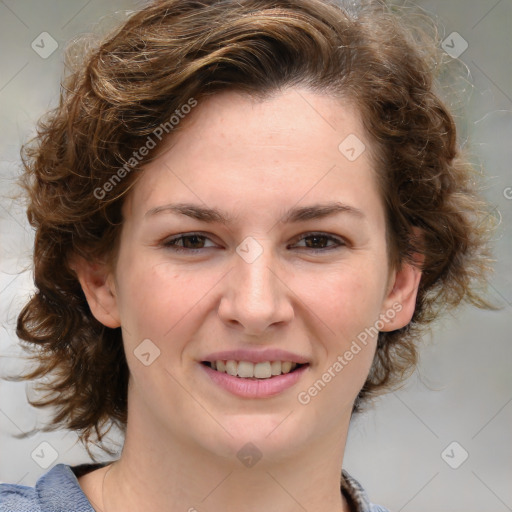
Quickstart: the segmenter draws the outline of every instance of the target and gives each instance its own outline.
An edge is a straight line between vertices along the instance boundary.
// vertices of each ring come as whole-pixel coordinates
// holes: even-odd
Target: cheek
[[[311,307],[321,320],[321,332],[317,329],[314,333],[317,345],[316,355],[319,363],[306,387],[302,389],[298,399],[301,404],[312,404],[320,410],[329,410],[324,419],[327,428],[336,425],[339,420],[339,415],[351,410],[354,401],[365,382],[373,362],[378,332],[375,325],[379,317],[381,301],[381,282],[375,280],[379,274],[367,266],[365,272],[348,271],[332,274],[328,280],[321,284],[317,284],[309,296]]]
[[[362,330],[374,324],[380,313],[384,291],[385,281],[379,268],[367,261],[367,264],[353,265],[345,265],[324,275],[311,277],[304,276],[304,282],[301,287],[304,291],[304,300],[326,325],[337,340],[345,340],[356,335]]]
[[[350,406],[367,378],[374,356],[378,332],[376,325],[380,313],[385,282],[380,265],[372,265],[371,261],[366,261],[365,264],[348,266],[331,273],[323,279],[316,279],[302,289],[310,289],[305,300],[320,320],[321,330],[316,329],[314,334],[317,345],[316,353],[319,363],[311,389],[312,394],[323,394],[318,403],[337,403],[342,409]]]
[[[127,334],[131,344],[146,338],[152,339],[163,349],[169,345],[171,339],[173,348],[177,348],[176,344],[182,337],[175,334],[179,332],[182,336],[194,324],[194,320],[200,312],[202,301],[218,279],[217,275],[211,276],[207,273],[189,272],[173,267],[165,262],[153,261],[149,258],[140,258],[136,259],[127,259],[118,265],[118,272],[122,283],[118,302],[123,327]]]

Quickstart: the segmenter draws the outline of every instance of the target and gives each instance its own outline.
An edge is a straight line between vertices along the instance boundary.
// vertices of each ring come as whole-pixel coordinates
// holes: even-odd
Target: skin
[[[78,482],[97,511],[179,510],[319,511],[348,511],[339,489],[339,480],[353,402],[368,375],[375,349],[375,337],[305,406],[296,397],[318,380],[361,333],[398,304],[400,309],[380,330],[394,330],[410,323],[421,273],[414,267],[389,268],[386,249],[384,206],[378,190],[367,141],[358,112],[350,103],[300,88],[290,88],[261,101],[232,91],[218,94],[198,104],[157,158],[150,163],[123,205],[124,221],[115,269],[77,259],[75,267],[94,316],[109,328],[121,326],[130,374],[127,433],[121,458],[112,466],[105,481],[104,496],[101,489],[106,467],[82,476]],[[240,348],[279,348],[306,356],[310,366],[296,385],[274,397],[250,399],[235,396],[213,384],[199,363],[210,352]],[[153,208],[180,201],[220,209],[232,218],[228,224],[208,223],[175,213],[144,214]],[[362,216],[344,212],[290,224],[281,221],[290,208],[337,201],[361,210]],[[162,244],[173,235],[199,231],[208,237],[195,253],[178,253]],[[355,161],[349,161],[337,147],[350,134],[355,134],[368,148]],[[160,356],[147,367],[133,354],[139,343],[148,338],[160,349]],[[248,236],[255,238],[264,252],[249,264],[234,250]],[[242,465],[236,454],[249,441],[263,454],[261,460],[250,469]],[[313,240],[317,253],[306,246],[305,235],[312,231],[326,233],[344,242],[340,245],[324,238]]]

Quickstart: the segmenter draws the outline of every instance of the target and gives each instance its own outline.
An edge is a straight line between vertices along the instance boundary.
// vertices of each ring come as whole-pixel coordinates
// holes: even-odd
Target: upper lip
[[[234,350],[228,350],[212,353],[200,360],[211,362],[220,360],[224,361],[228,360],[241,361],[246,361],[254,363],[273,361],[288,361],[300,364],[304,364],[308,363],[308,359],[300,355],[294,353],[279,349],[250,350],[248,349],[238,349]]]

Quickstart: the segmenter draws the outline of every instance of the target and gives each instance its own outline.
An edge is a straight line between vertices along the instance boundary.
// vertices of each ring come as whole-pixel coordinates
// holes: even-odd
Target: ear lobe
[[[100,262],[92,262],[86,261],[83,257],[74,255],[70,263],[70,267],[75,271],[92,313],[97,320],[104,325],[111,328],[121,327],[117,304],[116,292],[113,278],[111,272],[106,263]]]

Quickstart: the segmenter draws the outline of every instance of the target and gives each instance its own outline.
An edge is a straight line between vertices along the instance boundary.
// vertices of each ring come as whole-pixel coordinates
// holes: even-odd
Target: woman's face
[[[388,268],[384,206],[377,187],[368,144],[357,111],[348,103],[302,89],[288,89],[263,102],[231,91],[216,95],[195,107],[158,157],[148,165],[123,206],[124,222],[115,270],[106,283],[114,298],[95,313],[108,325],[121,325],[130,375],[129,413],[152,428],[217,454],[232,456],[249,441],[268,457],[294,453],[320,442],[342,442],[351,414],[352,405],[369,372],[375,350],[377,330],[393,330],[409,322],[418,278],[412,270],[398,273]],[[221,360],[217,371],[204,363]],[[222,371],[225,365],[228,372],[257,377],[234,376]],[[293,362],[298,368],[285,374]],[[240,365],[227,360],[246,361]]]

